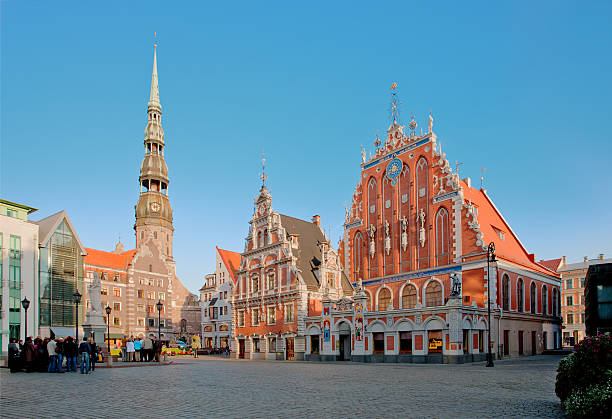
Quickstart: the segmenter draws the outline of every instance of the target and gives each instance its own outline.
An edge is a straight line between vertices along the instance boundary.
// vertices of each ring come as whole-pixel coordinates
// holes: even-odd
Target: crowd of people
[[[122,345],[124,349],[122,352],[124,361],[131,362],[149,362],[153,361],[160,362],[160,355],[162,351],[162,341],[157,339],[152,339],[149,337],[143,338],[135,337],[137,338],[131,337],[125,341],[124,345]]]
[[[95,363],[102,360],[100,347],[91,339],[84,338],[80,344],[72,336],[64,338],[38,338],[26,337],[25,342],[12,339],[8,346],[8,365],[11,372],[25,371],[30,372],[46,372],[53,373],[76,372],[79,364],[81,374],[87,374],[95,370]]]

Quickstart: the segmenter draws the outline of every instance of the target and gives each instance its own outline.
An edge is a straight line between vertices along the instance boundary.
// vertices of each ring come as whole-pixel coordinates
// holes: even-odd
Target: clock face
[[[150,207],[153,212],[159,212],[160,208],[160,204],[156,202],[150,204]]]
[[[396,158],[395,158],[388,164],[387,169],[387,177],[392,181],[392,185],[395,185],[397,181],[397,178],[400,174],[402,170],[403,165],[402,161]]]

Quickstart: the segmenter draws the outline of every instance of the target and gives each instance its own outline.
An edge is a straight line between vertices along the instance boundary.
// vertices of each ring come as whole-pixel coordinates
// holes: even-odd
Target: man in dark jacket
[[[8,365],[11,373],[21,371],[21,364],[20,351],[18,343],[17,344],[17,339],[13,338],[10,342],[8,346]]]
[[[81,374],[90,373],[90,355],[92,351],[91,346],[88,342],[85,336],[78,349],[78,351],[81,357],[81,363],[80,370]],[[84,371],[85,368],[85,373]]]
[[[65,370],[68,372],[77,372],[77,344],[72,337],[68,337],[64,343],[64,354],[66,358],[67,369]]]

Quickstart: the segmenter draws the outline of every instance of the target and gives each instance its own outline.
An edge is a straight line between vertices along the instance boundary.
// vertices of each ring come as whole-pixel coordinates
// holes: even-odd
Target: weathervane
[[[411,121],[408,126],[413,132],[417,127],[417,124],[414,118],[414,112],[412,112],[411,115]]]
[[[393,83],[390,88],[391,92],[391,115],[393,122],[394,126],[395,125],[399,122],[399,103],[396,90],[398,86],[396,82],[393,82]]]
[[[260,176],[260,177],[262,181],[262,187],[265,187],[265,182],[267,178],[267,177],[265,174],[265,150],[262,150],[262,173]]]

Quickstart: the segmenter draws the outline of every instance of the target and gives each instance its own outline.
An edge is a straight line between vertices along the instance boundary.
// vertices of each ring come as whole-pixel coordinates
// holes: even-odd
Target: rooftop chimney
[[[584,256],[584,262],[587,262],[588,261],[588,257],[586,256]]]
[[[316,225],[320,227],[320,225],[321,217],[318,215],[314,215],[312,218],[312,222]]]
[[[566,256],[562,256],[562,264],[565,265],[566,263]]]
[[[603,260],[604,259],[604,255],[605,254],[601,253],[599,255],[599,260]]]

